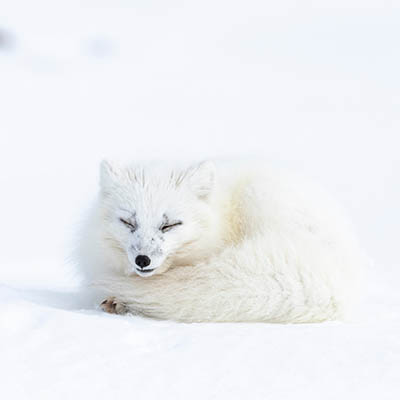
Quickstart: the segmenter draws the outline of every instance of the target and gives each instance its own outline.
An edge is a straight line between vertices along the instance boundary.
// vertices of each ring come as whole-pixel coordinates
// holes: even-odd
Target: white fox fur
[[[88,283],[104,290],[104,296],[112,296],[121,309],[132,313],[156,318],[190,322],[213,321],[260,321],[286,323],[342,319],[348,316],[359,296],[360,273],[366,261],[349,224],[328,197],[299,177],[272,169],[263,164],[215,164],[207,162],[188,168],[171,167],[165,164],[135,165],[122,166],[104,161],[101,166],[101,189],[96,203],[85,224],[79,243],[78,264]],[[142,270],[136,265],[137,255],[147,255],[151,264]]]

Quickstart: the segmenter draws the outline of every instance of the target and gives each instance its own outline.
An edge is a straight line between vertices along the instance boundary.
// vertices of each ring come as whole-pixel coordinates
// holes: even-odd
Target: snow
[[[400,395],[400,306],[397,232],[400,221],[399,157],[400,55],[398,47],[400,9],[394,2],[366,1],[220,1],[149,0],[145,2],[72,0],[68,2],[2,0],[0,15],[0,180],[1,188],[0,227],[0,369],[2,399],[136,398],[140,399],[179,398],[276,399],[398,399]],[[326,187],[347,209],[374,264],[367,272],[366,296],[357,321],[298,325],[250,324],[182,324],[101,314],[79,289],[79,279],[67,259],[81,215],[97,188],[98,163],[103,157],[115,155],[137,159],[159,158],[262,157],[305,173]]]
[[[99,399],[137,397],[142,399],[175,398],[226,398],[233,399],[274,397],[279,399],[312,398],[396,399],[399,393],[398,382],[398,368],[400,361],[398,295],[387,293],[382,302],[381,292],[368,302],[369,315],[357,322],[292,325],[256,324],[181,324],[165,321],[154,321],[141,318],[106,315],[97,311],[79,308],[79,293],[47,290],[19,290],[1,287],[2,303],[1,318],[4,323],[1,333],[1,343],[7,343],[2,352],[3,375],[2,392],[10,395],[6,398],[46,399],[95,398]]]

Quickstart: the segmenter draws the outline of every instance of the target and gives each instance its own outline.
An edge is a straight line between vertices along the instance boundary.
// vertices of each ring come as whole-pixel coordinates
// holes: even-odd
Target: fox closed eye
[[[178,222],[162,225],[160,228],[160,229],[163,233],[167,232],[173,228],[177,226],[182,225],[182,221],[176,221]]]
[[[120,218],[120,221],[124,224],[130,229],[133,231],[136,229],[136,226],[132,223],[131,222],[126,220],[122,218]]]

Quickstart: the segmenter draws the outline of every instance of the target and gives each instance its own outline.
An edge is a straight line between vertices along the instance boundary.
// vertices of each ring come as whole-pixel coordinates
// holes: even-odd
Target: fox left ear
[[[120,175],[120,166],[116,164],[118,163],[107,161],[109,160],[103,160],[100,165],[100,186],[103,193],[106,194],[113,183],[117,180],[119,175]]]
[[[216,172],[215,165],[210,161],[205,161],[195,166],[190,168],[188,172],[189,182],[191,188],[196,195],[200,198],[207,198],[212,191],[215,185],[216,176]]]

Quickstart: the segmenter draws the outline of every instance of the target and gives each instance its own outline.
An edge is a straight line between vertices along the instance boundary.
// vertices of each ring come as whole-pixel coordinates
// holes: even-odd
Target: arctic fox
[[[346,318],[359,297],[360,273],[365,263],[365,258],[351,227],[328,197],[301,178],[270,168],[262,163],[242,164],[220,164],[207,161],[188,167],[171,167],[162,163],[143,165],[124,165],[103,161],[101,165],[99,195],[81,234],[78,255],[78,264],[88,283],[101,289],[104,296],[101,306],[105,311],[113,313],[129,313],[156,318],[188,322],[219,321],[260,321],[280,323],[313,322]]]

